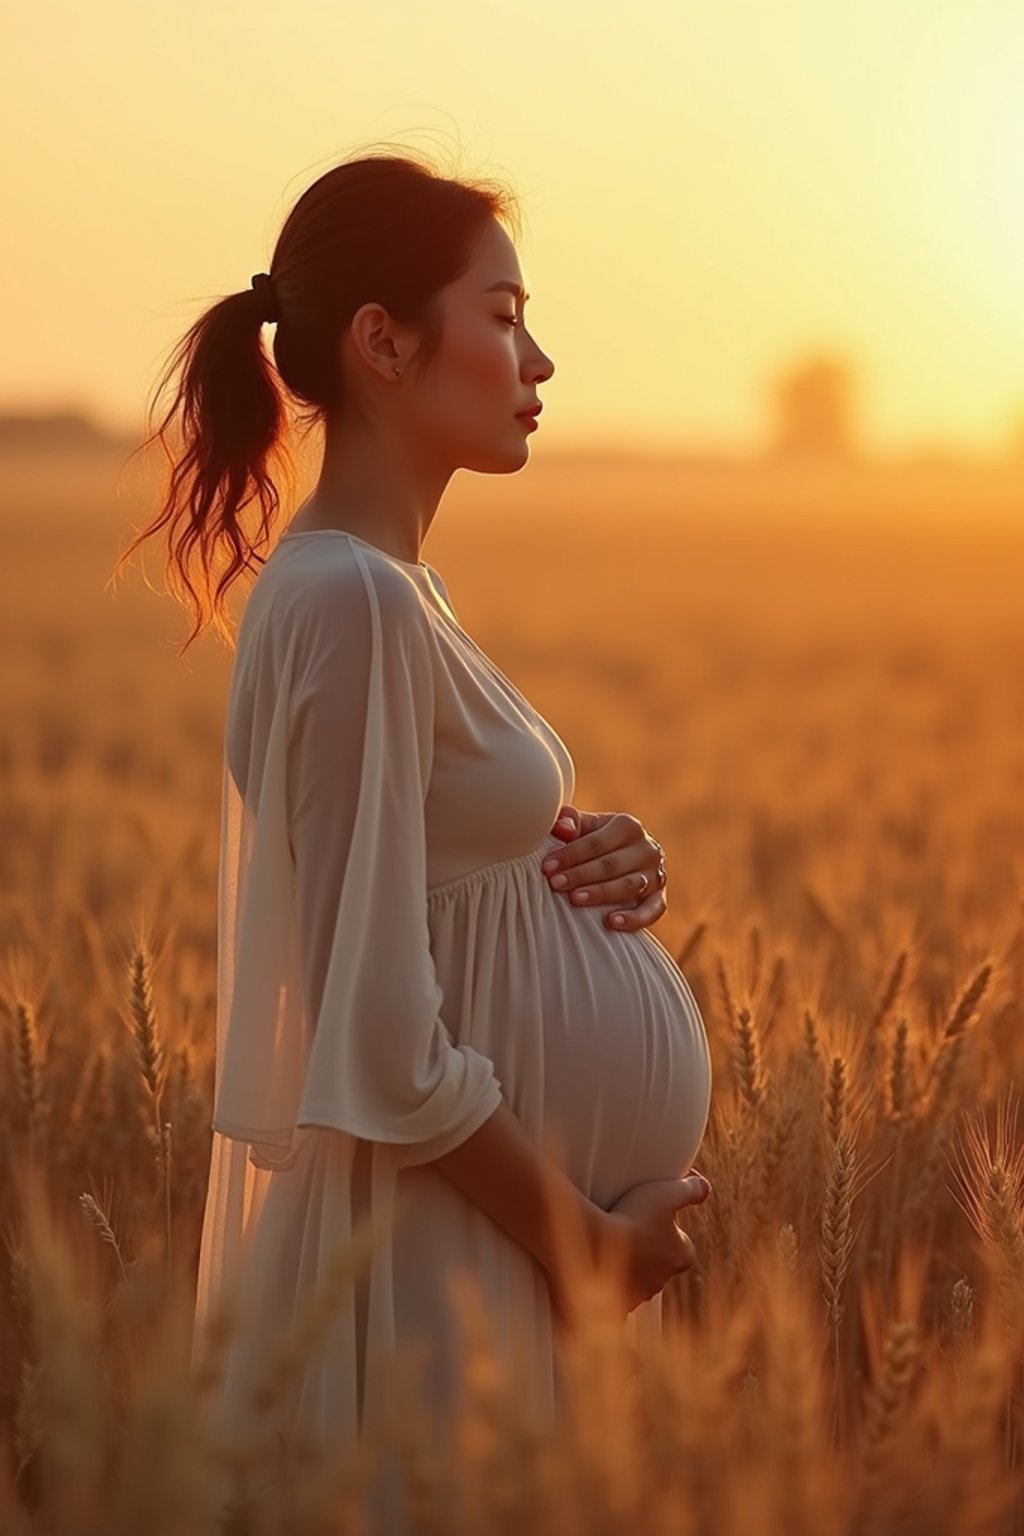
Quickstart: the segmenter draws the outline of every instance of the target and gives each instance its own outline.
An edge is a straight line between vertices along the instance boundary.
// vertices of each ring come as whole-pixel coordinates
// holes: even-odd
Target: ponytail
[[[195,619],[182,653],[208,625],[231,650],[235,634],[224,603],[228,588],[243,571],[256,575],[264,563],[280,502],[277,481],[294,494],[295,464],[287,445],[286,425],[291,412],[307,431],[348,406],[340,362],[342,331],[364,302],[379,302],[399,321],[419,324],[423,339],[412,363],[424,370],[441,343],[436,294],[468,269],[474,239],[489,216],[517,220],[512,194],[493,184],[447,178],[411,157],[386,154],[345,161],[325,173],[302,194],[281,228],[268,274],[257,274],[246,289],[223,298],[208,308],[177,343],[147,409],[150,427],[163,392],[175,389],[169,409],[136,453],[159,437],[168,465],[160,513],[134,538],[117,562],[115,574],[145,540],[167,526],[167,587]],[[263,321],[275,315],[274,366],[263,343]],[[241,516],[254,500],[260,504],[258,523],[249,533]]]

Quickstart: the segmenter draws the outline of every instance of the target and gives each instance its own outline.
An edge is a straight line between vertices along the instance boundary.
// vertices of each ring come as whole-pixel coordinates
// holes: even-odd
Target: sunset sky
[[[533,447],[759,448],[767,437],[776,378],[803,357],[824,352],[848,362],[855,377],[858,437],[868,451],[897,452],[941,444],[983,454],[1004,452],[1024,412],[1024,0],[513,0],[386,0],[373,5],[178,0],[176,5],[8,1],[0,25],[0,110],[6,153],[0,410],[85,409],[113,428],[135,430],[165,354],[206,302],[243,287],[265,266],[290,203],[331,164],[374,140],[431,151],[456,170],[508,180],[521,199],[530,329],[557,365]]]

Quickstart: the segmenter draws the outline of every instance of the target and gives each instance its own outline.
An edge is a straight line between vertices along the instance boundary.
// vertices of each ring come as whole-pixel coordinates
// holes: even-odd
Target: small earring
[[[400,376],[400,371],[399,367],[395,366],[393,368],[393,372],[396,376]]]

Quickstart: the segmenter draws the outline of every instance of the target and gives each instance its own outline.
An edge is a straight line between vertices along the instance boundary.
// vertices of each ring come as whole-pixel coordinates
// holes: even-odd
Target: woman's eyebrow
[[[517,284],[507,280],[500,280],[484,290],[484,292],[491,292],[501,290],[508,291],[514,295],[519,296],[524,303],[530,299],[530,295],[527,293]]]

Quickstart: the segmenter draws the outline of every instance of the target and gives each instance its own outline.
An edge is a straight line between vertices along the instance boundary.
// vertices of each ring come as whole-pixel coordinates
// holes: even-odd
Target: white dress
[[[603,1209],[638,1182],[686,1174],[706,1130],[711,1090],[710,1056],[702,1019],[685,976],[649,929],[615,934],[605,923],[608,907],[579,908],[550,888],[540,861],[563,843],[550,829],[576,787],[573,759],[558,735],[460,627],[439,574],[425,563],[406,563],[345,531],[285,532],[258,574],[240,623],[226,717],[219,886],[217,1053],[211,1163],[199,1258],[193,1360],[209,1317],[226,1295],[245,1308],[246,1325],[227,1353],[225,1386],[210,1410],[219,1433],[241,1436],[266,1423],[246,1402],[262,1352],[324,1276],[332,1252],[369,1212],[388,1234],[274,1421],[282,1445],[295,1426],[340,1449],[385,1405],[383,1361],[418,1341],[427,1349],[422,1391],[441,1410],[452,1400],[460,1337],[444,1276],[461,1265],[478,1281],[507,1359],[529,1367],[538,1406],[557,1407],[560,1381],[547,1282],[539,1264],[430,1162],[471,1136],[505,1099],[533,1138],[558,1135],[572,1182]],[[404,1533],[394,1473],[380,1472],[372,1536]],[[635,1343],[660,1329],[660,1296],[631,1313],[626,1335]]]

